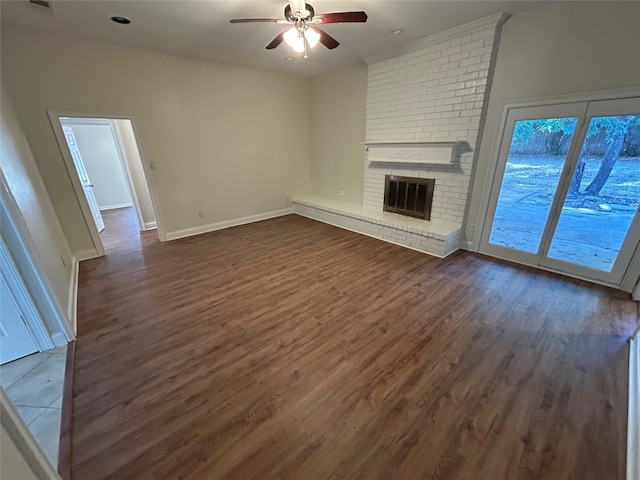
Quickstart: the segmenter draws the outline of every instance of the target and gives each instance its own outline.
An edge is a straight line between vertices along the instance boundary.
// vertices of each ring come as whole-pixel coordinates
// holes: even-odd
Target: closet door
[[[4,364],[38,351],[37,346],[22,316],[16,303],[5,282],[4,275],[0,275],[0,365]]]

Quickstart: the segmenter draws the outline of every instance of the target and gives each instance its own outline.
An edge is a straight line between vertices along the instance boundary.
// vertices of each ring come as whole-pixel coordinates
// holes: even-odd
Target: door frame
[[[157,229],[157,222],[150,226],[146,226],[140,205],[138,193],[134,183],[129,164],[119,129],[116,124],[115,119],[109,119],[110,127],[114,141],[130,192],[132,201],[138,222],[140,231],[144,231]],[[139,141],[132,122],[132,128],[134,128],[134,135],[141,160],[142,155],[139,149]],[[145,171],[145,182],[151,198],[151,193],[148,180],[147,180]],[[155,217],[155,203],[152,197],[152,207]],[[145,163],[143,160],[141,163],[143,167]]]
[[[46,109],[61,154],[75,194],[82,212],[85,222],[93,243],[94,249],[82,252],[77,252],[76,256],[79,261],[106,255],[105,249],[94,221],[77,172],[63,132],[59,117],[68,117],[72,119],[89,118],[93,119],[114,120],[122,119],[131,121],[142,164],[144,175],[150,194],[152,206],[156,220],[158,235],[161,241],[167,241],[163,219],[159,205],[155,184],[148,165],[139,133],[139,129],[135,117],[127,115],[113,115],[88,112],[69,111]]]
[[[32,298],[26,286],[18,273],[18,269],[4,240],[4,238],[0,237],[0,274],[14,300],[28,330],[32,337],[37,348],[41,352],[54,348],[55,346],[39,315]]]
[[[60,305],[48,278],[39,260],[39,256],[21,212],[6,182],[4,175],[0,171],[0,195],[2,200],[0,207],[4,229],[0,241],[3,250],[2,267],[4,271],[5,263],[4,255],[6,252],[7,271],[15,275],[16,282],[13,286],[22,291],[20,295],[15,295],[16,300],[24,301],[25,310],[22,312],[28,327],[41,351],[64,345],[76,338],[73,320],[75,316],[75,297],[67,309]]]
[[[482,195],[480,201],[480,209],[476,222],[476,226],[470,250],[476,252],[480,252],[481,241],[484,231],[491,203],[493,186],[499,163],[499,156],[504,140],[504,134],[507,127],[507,122],[510,111],[517,108],[550,106],[561,104],[620,99],[640,96],[640,86],[624,88],[545,97],[541,97],[519,100],[508,100],[501,102],[501,111],[498,119],[490,152],[486,175],[484,181]],[[547,266],[536,266],[541,269],[620,289],[626,292],[631,292],[640,279],[640,275],[632,273],[639,271],[633,267],[640,266],[640,246],[638,244],[620,284],[615,284],[557,270]],[[514,262],[529,265],[520,260],[513,259]],[[485,254],[495,256],[489,252]]]

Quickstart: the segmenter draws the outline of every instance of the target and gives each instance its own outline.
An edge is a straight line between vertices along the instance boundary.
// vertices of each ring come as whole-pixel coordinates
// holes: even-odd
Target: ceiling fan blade
[[[339,46],[339,42],[336,40],[331,36],[319,28],[315,27],[314,28],[320,35],[320,37],[319,42],[329,49],[333,49]]]
[[[286,32],[282,32],[272,40],[266,47],[266,49],[273,49],[277,47],[283,42],[284,38],[284,33]]]
[[[354,12],[340,12],[321,14],[314,16],[313,20],[320,19],[322,24],[338,23],[359,22],[366,22],[368,17],[365,11],[356,11]]]
[[[231,18],[230,23],[250,23],[263,22],[274,23],[278,23],[279,21],[278,19],[268,18],[248,18],[246,19],[232,19]]]

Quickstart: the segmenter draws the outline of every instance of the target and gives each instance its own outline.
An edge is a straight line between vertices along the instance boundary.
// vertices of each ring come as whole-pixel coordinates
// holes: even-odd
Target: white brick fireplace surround
[[[509,16],[505,14],[497,14],[413,42],[398,52],[366,60],[368,64],[366,143],[461,142],[466,147],[454,163],[433,164],[428,161],[408,163],[372,161],[364,154],[364,184],[363,205],[356,205],[315,197],[293,199],[294,212],[438,256],[445,256],[460,248],[460,234],[464,219],[478,151],[477,141],[481,138],[501,25]],[[436,179],[430,221],[414,219],[383,211],[385,175]]]

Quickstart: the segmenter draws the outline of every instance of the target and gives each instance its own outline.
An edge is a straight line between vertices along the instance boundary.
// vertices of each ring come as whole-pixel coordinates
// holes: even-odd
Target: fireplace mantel
[[[368,162],[428,164],[449,164],[458,163],[459,159],[458,147],[465,142],[456,141],[454,142],[363,142],[368,152]]]

